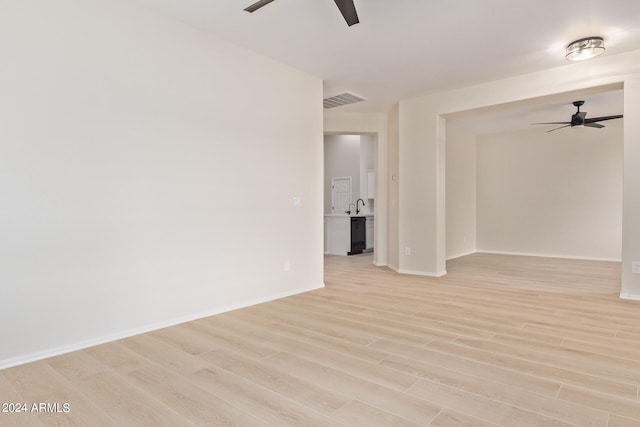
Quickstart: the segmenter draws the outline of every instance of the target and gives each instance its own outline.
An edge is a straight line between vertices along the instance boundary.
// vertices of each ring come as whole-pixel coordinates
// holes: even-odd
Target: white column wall
[[[624,137],[623,214],[622,251],[622,282],[621,297],[640,300],[640,274],[633,274],[632,269],[632,263],[640,263],[640,75],[635,78],[625,79],[624,94]]]
[[[446,236],[446,258],[450,259],[474,253],[476,249],[476,205],[477,201],[476,194],[476,135],[448,123],[446,135]]]

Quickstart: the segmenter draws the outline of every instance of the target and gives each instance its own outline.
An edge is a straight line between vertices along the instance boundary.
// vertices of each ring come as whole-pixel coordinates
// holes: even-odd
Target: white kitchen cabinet
[[[367,215],[366,218],[366,250],[373,249],[374,245],[374,216],[372,215]]]
[[[370,199],[374,199],[375,197],[375,171],[371,170],[370,169],[367,173],[367,198]]]
[[[324,233],[325,254],[340,255],[348,255],[351,250],[351,219],[357,217],[344,214],[325,214],[324,219],[324,224],[325,228]],[[366,215],[359,215],[366,217],[365,230],[365,252],[370,252],[374,246],[374,217],[371,213]]]
[[[350,234],[350,216],[345,214],[333,214],[329,215],[325,215],[325,254],[342,255],[347,255],[350,250],[351,239]]]

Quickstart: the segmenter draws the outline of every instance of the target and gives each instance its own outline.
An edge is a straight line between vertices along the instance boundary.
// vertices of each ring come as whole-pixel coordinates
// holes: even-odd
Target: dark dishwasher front
[[[351,217],[351,249],[348,255],[361,254],[366,247],[366,217]]]

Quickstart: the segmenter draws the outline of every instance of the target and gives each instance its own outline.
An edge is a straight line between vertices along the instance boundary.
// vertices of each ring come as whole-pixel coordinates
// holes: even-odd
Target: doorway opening
[[[378,192],[376,185],[378,178],[378,133],[326,133],[324,139],[324,178],[323,182],[324,192],[324,255],[347,255],[351,250],[351,236],[350,217],[359,217],[365,220],[365,252],[375,252],[371,262],[377,265],[376,244],[380,230],[375,219],[379,213],[379,208],[376,204]]]

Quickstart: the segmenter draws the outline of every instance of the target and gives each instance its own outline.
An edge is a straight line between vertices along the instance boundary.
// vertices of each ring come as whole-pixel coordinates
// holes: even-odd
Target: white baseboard
[[[441,277],[447,274],[446,270],[437,273],[412,270],[402,269],[396,266],[388,264],[387,267],[396,272],[400,274],[415,275],[419,276],[432,277]]]
[[[446,270],[437,273],[433,272],[418,271],[416,270],[399,269],[398,272],[402,274],[415,275],[419,276],[432,277],[441,277],[447,274]]]
[[[465,256],[471,255],[477,252],[478,251],[473,250],[473,251],[466,252],[453,255],[446,258],[446,262],[447,261]]]
[[[632,300],[640,301],[640,295],[632,294],[622,294],[621,292],[620,297],[621,299]]]
[[[261,298],[245,301],[241,303],[215,308],[206,312],[196,313],[147,325],[97,337],[67,345],[57,347],[12,358],[0,360],[0,370],[5,369],[72,352],[141,334],[192,321],[243,308],[279,299],[318,289],[323,288],[325,283],[320,284],[322,285],[295,289],[290,291],[280,293]]]
[[[387,267],[394,271],[395,272],[399,273],[399,268],[396,266],[391,264],[387,264]]]
[[[579,260],[594,261],[621,262],[621,258],[609,258],[587,257],[567,255],[552,254],[536,253],[518,252],[508,251],[499,251],[479,249],[475,253],[495,254],[500,255],[508,255],[521,256],[538,257],[553,258],[570,259]]]
[[[388,264],[386,257],[380,256],[382,255],[374,251],[374,257],[373,261],[374,265],[381,267],[389,265]]]

